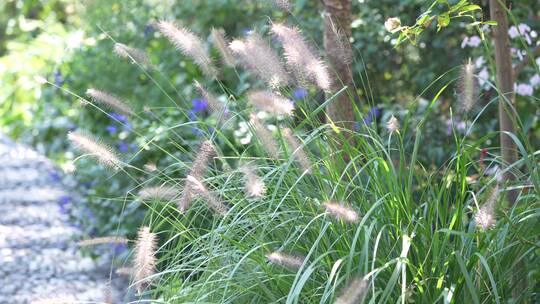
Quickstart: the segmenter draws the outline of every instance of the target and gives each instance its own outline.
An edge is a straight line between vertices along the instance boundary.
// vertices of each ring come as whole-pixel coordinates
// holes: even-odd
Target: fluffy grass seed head
[[[127,238],[118,236],[111,236],[107,237],[100,237],[89,239],[83,240],[78,242],[78,246],[84,247],[105,244],[127,244],[128,240]]]
[[[300,165],[303,170],[309,174],[312,172],[312,164],[309,158],[302,147],[298,139],[297,139],[289,128],[283,128],[282,132],[288,144],[291,148],[293,150],[294,156],[296,160]]]
[[[341,295],[336,299],[335,304],[358,304],[362,302],[368,290],[368,281],[364,278],[357,278],[352,281],[349,284],[343,291]]]
[[[495,226],[497,222],[495,214],[495,206],[499,196],[499,186],[497,185],[492,191],[486,202],[482,205],[476,213],[474,217],[475,217],[476,226],[483,231],[487,231]]]
[[[220,53],[222,58],[223,63],[228,66],[233,67],[237,64],[236,63],[233,55],[228,47],[228,43],[223,33],[223,30],[213,28],[211,31],[211,35],[214,45]]]
[[[400,126],[400,124],[397,118],[393,115],[392,115],[390,119],[388,121],[386,126],[388,131],[392,134],[398,131]]]
[[[158,186],[146,187],[142,188],[139,192],[138,197],[143,200],[148,200],[155,199],[159,200],[168,201],[172,200],[180,195],[180,191],[175,187],[163,185],[162,186]]]
[[[278,265],[282,267],[287,268],[294,270],[298,270],[302,265],[304,262],[305,258],[297,256],[284,253],[280,251],[275,251],[267,254],[266,255],[267,258],[270,263]]]
[[[186,176],[186,182],[193,191],[197,194],[204,198],[207,202],[210,208],[220,215],[224,215],[227,213],[228,209],[212,192],[208,191],[207,187],[200,181],[196,178],[190,175]]]
[[[262,180],[255,172],[254,168],[249,165],[245,165],[241,167],[241,170],[245,176],[244,181],[244,187],[246,192],[249,197],[259,198],[263,196],[266,192],[266,186]]]
[[[126,115],[130,116],[134,114],[134,112],[129,105],[116,96],[107,92],[91,88],[86,91],[86,94],[91,98],[93,102],[102,104],[114,110]]]
[[[339,220],[343,220],[345,222],[350,223],[354,223],[358,222],[359,218],[359,216],[357,212],[351,208],[344,205],[340,203],[332,202],[324,202],[323,205],[327,212]]]
[[[101,143],[96,139],[93,136],[77,132],[68,132],[68,139],[75,147],[82,152],[87,153],[91,155],[96,158],[99,162],[106,166],[114,169],[118,169],[122,167],[122,163],[112,149],[105,145]]]
[[[134,276],[136,288],[138,293],[141,294],[145,288],[149,285],[149,277],[155,274],[157,262],[156,256],[157,238],[157,234],[150,232],[150,227],[141,227],[138,232],[138,237],[135,244],[134,263]]]
[[[248,100],[261,110],[268,112],[275,115],[281,115],[292,116],[294,109],[294,105],[292,101],[288,99],[270,91],[264,91],[254,91],[250,92],[247,96]]]
[[[478,83],[475,77],[475,66],[470,59],[461,67],[461,73],[459,82],[458,87],[458,95],[459,103],[462,109],[466,112],[470,111],[474,106],[478,98]]]
[[[168,38],[184,55],[189,57],[198,65],[205,75],[214,78],[217,76],[217,71],[212,62],[212,60],[204,46],[203,41],[189,30],[185,28],[177,26],[175,23],[167,21],[158,21],[158,27],[162,34]]]
[[[199,82],[195,80],[194,85],[197,90],[202,97],[207,101],[209,109],[213,114],[220,115],[223,113],[227,113],[225,105],[224,105],[218,100],[216,96],[215,96],[203,87]]]
[[[238,57],[241,63],[269,85],[272,88],[278,88],[289,83],[289,78],[278,56],[258,33],[251,32],[248,37],[242,40],[233,40],[229,45],[229,47],[233,53]]]
[[[149,58],[144,51],[126,45],[121,43],[115,43],[114,48],[114,52],[118,57],[130,60],[143,66],[147,67],[151,67],[152,65]]]
[[[258,139],[261,143],[264,149],[270,157],[275,159],[279,159],[279,147],[276,141],[273,136],[272,132],[270,132],[262,122],[258,119],[256,115],[252,113],[250,116],[250,122],[254,128],[255,134]]]
[[[326,66],[321,59],[316,56],[308,45],[298,29],[294,28],[291,28],[279,23],[273,23],[271,30],[272,34],[282,43],[287,65],[301,81],[307,80],[315,84],[321,89],[329,92],[331,84],[330,77]]]

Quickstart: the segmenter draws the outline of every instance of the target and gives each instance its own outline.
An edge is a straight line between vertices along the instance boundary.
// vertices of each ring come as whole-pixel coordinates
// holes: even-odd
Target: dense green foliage
[[[538,173],[539,113],[537,96],[518,95],[519,133],[514,136],[520,150],[520,161],[511,168],[518,180],[504,187],[497,199],[496,226],[485,231],[476,227],[474,216],[490,196],[502,167],[498,151],[497,114],[488,27],[446,14],[449,6],[460,1],[435,1],[435,7],[423,1],[353,1],[353,64],[358,106],[356,130],[339,130],[325,123],[321,105],[332,102],[314,88],[287,87],[280,92],[296,102],[295,118],[266,117],[283,152],[278,160],[269,159],[259,138],[253,137],[248,115],[254,111],[246,98],[247,91],[265,86],[241,69],[223,68],[218,82],[205,78],[194,63],[176,50],[156,29],[157,20],[176,20],[211,44],[210,28],[223,28],[228,37],[243,37],[251,29],[268,37],[269,20],[297,25],[310,43],[322,54],[320,9],[317,1],[297,1],[291,14],[276,9],[264,1],[202,0],[165,2],[148,0],[122,1],[32,1],[1,3],[0,36],[9,34],[9,41],[0,45],[0,70],[3,75],[0,111],[2,131],[37,145],[66,169],[75,158],[76,172],[67,179],[76,179],[85,198],[67,209],[90,237],[117,234],[132,237],[140,225],[148,225],[160,236],[158,275],[146,295],[170,303],[330,303],[352,279],[364,276],[370,281],[367,303],[416,301],[422,303],[505,303],[511,296],[516,282],[512,279],[518,262],[524,262],[529,286],[516,301],[537,300],[540,285],[538,227],[540,178]],[[197,199],[186,213],[180,213],[170,201],[144,201],[137,195],[143,187],[160,185],[183,186],[200,142],[210,138],[219,151],[203,181],[231,208],[224,217],[215,216],[202,199]],[[122,171],[105,170],[91,158],[81,157],[65,140],[67,132],[75,130],[90,132],[117,151],[128,166]],[[459,66],[469,58],[485,58],[476,69],[490,71],[482,83],[482,95],[472,112],[463,114],[456,101]],[[385,19],[398,15],[402,25],[414,25],[426,15],[438,21],[422,29],[412,43],[405,41],[395,48],[399,34],[393,35],[384,29]],[[111,92],[129,102],[136,114],[129,117],[88,101],[85,93],[90,87]],[[231,115],[225,123],[217,123],[217,115],[210,115],[192,81],[199,80],[228,104]],[[258,199],[246,198],[240,164],[252,163],[267,186],[266,196]],[[538,32],[539,3],[525,0],[512,9],[513,25],[528,24]],[[270,264],[265,255],[276,249],[307,257],[298,272]],[[312,164],[312,174],[306,174],[295,161],[296,152],[282,135],[285,126],[297,133]],[[154,68],[147,68],[113,54],[115,41],[146,51]],[[324,201],[340,201],[358,212],[360,220],[351,225],[324,212]],[[540,72],[533,59],[517,80],[524,85]],[[517,205],[509,207],[504,202],[508,186],[522,191]],[[519,37],[512,40],[512,47],[526,52],[514,60],[523,60],[533,46]],[[335,148],[342,132],[351,132],[357,146],[344,145],[342,152]],[[401,122],[400,132],[389,134],[385,124],[393,114]],[[464,39],[485,34],[486,41],[473,46]],[[488,19],[476,8],[464,11],[481,21]],[[49,85],[37,83],[34,76],[43,76]],[[349,163],[342,163],[341,154],[353,156]],[[212,56],[219,58],[218,50],[211,48]]]

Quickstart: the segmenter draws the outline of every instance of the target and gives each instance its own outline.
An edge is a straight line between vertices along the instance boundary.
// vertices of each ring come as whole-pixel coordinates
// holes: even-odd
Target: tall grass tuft
[[[364,277],[360,278],[356,278],[347,286],[344,290],[342,294],[336,300],[333,304],[361,304],[365,296],[368,291],[368,281]]]
[[[279,115],[292,116],[294,109],[294,105],[292,101],[275,93],[268,91],[253,91],[247,94],[248,100],[261,110],[266,111],[275,115]]]
[[[236,65],[235,59],[228,46],[228,42],[223,33],[223,30],[222,30],[214,28],[211,31],[211,35],[213,43],[220,53],[223,63],[228,66],[233,67]]]

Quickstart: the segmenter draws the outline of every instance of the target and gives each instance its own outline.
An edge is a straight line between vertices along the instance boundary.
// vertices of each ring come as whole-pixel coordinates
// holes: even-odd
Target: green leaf
[[[438,30],[436,31],[440,31],[443,28],[448,26],[450,22],[450,17],[447,12],[446,14],[439,15],[437,18],[437,26]]]

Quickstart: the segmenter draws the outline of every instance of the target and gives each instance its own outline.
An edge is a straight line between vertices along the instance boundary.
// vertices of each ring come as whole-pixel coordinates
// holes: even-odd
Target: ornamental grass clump
[[[427,99],[430,109],[384,107],[386,121],[367,117],[360,128],[346,129],[327,119],[324,110],[337,96],[324,97],[326,88],[337,83],[330,80],[326,66],[295,28],[275,23],[267,37],[253,32],[228,44],[222,34],[213,29],[212,40],[228,67],[223,74],[233,74],[231,52],[239,62],[262,81],[246,84],[244,74],[234,69],[239,79],[207,79],[181,91],[202,96],[211,115],[230,113],[226,122],[205,117],[206,111],[198,109],[197,116],[186,121],[157,120],[163,140],[156,152],[150,147],[135,156],[143,158],[147,171],[130,166],[125,169],[140,190],[126,210],[138,204],[146,211],[134,250],[134,266],[116,271],[132,276],[139,293],[150,287],[150,278],[159,277],[152,292],[164,303],[334,303],[338,304],[416,302],[437,303],[443,300],[449,303],[495,303],[508,298],[515,286],[509,276],[518,260],[536,266],[534,251],[537,234],[538,192],[536,188],[519,197],[517,205],[504,209],[504,217],[495,218],[495,206],[502,190],[538,184],[538,165],[526,137],[516,133],[515,140],[524,140],[522,157],[512,169],[517,178],[509,185],[501,183],[480,206],[473,207],[476,193],[491,182],[479,152],[498,140],[498,134],[488,132],[476,137],[448,137],[444,146],[438,147],[437,161],[425,148],[437,145],[439,134],[428,128],[440,124],[435,106],[448,86],[443,77],[437,79],[417,100]],[[212,70],[204,42],[186,30],[162,21],[159,28],[182,52],[198,61],[203,70]],[[305,80],[311,85],[309,98],[290,100],[294,89],[288,71],[303,85]],[[99,159],[101,149],[74,134],[69,139]],[[468,111],[474,106],[474,86],[466,85],[461,103]],[[270,34],[283,46],[285,69],[281,58],[267,42]],[[385,26],[391,31],[400,30],[399,20],[390,19]],[[101,162],[114,165],[121,162],[103,152]],[[466,68],[462,80],[474,80],[474,70]],[[160,232],[160,262],[157,270],[157,234],[150,231]],[[504,165],[494,152],[489,166]],[[175,202],[177,209],[171,204],[149,204],[152,199]],[[202,125],[205,133],[192,133],[192,125]],[[227,96],[226,109],[216,96]],[[358,104],[357,118],[367,105]],[[336,42],[342,32],[336,28]],[[177,109],[167,109],[167,116]],[[197,150],[195,142],[202,141]],[[530,288],[523,292],[532,295]]]

